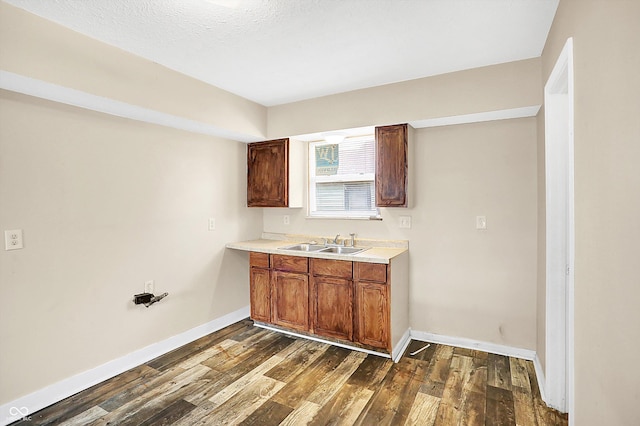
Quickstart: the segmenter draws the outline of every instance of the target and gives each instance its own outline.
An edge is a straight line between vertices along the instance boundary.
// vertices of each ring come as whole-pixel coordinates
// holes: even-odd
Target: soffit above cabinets
[[[490,0],[473,2],[466,0],[344,0],[340,1],[326,0],[62,0],[2,0],[8,3],[86,35],[266,106],[270,106],[391,83],[540,56],[558,5],[558,0]]]

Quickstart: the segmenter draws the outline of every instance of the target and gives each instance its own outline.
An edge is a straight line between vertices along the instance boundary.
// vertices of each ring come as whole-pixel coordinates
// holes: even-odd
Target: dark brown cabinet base
[[[309,330],[309,283],[307,274],[278,271],[272,271],[272,321],[274,324],[293,329],[305,331]]]
[[[251,318],[258,321],[271,322],[271,285],[269,265],[269,254],[250,252],[250,300]]]
[[[366,348],[391,352],[390,312],[388,272],[388,265],[279,255],[269,255],[251,252],[251,318],[257,321],[310,335],[319,336]]]
[[[319,259],[310,259],[312,272],[311,285],[311,298],[313,305],[313,333],[321,336],[353,341],[353,295],[352,262],[338,261]]]

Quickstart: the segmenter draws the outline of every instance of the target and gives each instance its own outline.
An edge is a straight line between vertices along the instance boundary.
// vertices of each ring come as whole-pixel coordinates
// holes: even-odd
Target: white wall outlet
[[[145,293],[149,293],[153,294],[154,292],[154,280],[150,280],[145,282]]]
[[[399,219],[399,228],[403,228],[410,229],[411,227],[411,216],[400,216]]]
[[[486,230],[487,228],[487,221],[486,216],[476,216],[476,229],[481,230]]]
[[[289,225],[290,223],[290,216],[288,215],[284,215],[283,218],[283,224],[285,225]]]
[[[216,226],[216,223],[215,218],[209,218],[208,223],[208,230],[211,231],[215,230]]]
[[[23,248],[23,234],[22,229],[16,229],[14,230],[5,230],[5,250],[14,250]]]

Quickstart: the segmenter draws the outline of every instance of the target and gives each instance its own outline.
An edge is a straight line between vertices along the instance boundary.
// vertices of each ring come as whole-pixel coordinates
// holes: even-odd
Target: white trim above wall
[[[415,129],[455,125],[521,118],[536,117],[542,105],[533,105],[531,106],[492,111],[460,115],[408,121],[408,123]],[[374,126],[367,126],[363,127],[342,129],[332,129],[332,132],[337,132],[343,134],[347,137],[360,136],[374,133]],[[293,139],[308,142],[324,140],[324,136],[326,132],[311,133],[292,136]],[[378,123],[381,125],[386,123]]]
[[[410,125],[415,128],[421,128],[445,126],[483,122],[510,119],[518,118],[535,117],[540,109],[541,105],[534,105],[530,106],[500,110],[460,115],[419,120],[409,121]]]
[[[6,90],[94,111],[125,118],[159,125],[200,134],[244,142],[254,142],[264,140],[264,137],[244,134],[235,132],[209,124],[150,109],[58,85],[6,71],[0,70],[0,88]]]
[[[35,412],[115,376],[207,335],[248,317],[251,309],[247,306],[216,319],[159,342],[153,344],[87,371],[73,376],[0,406],[0,424],[4,426],[22,418],[22,416],[11,415],[19,410],[24,414],[29,415]]]
[[[411,330],[411,339],[441,344],[463,348],[478,350],[485,352],[533,361],[537,355],[533,350],[519,348],[465,338],[449,336],[414,330]]]

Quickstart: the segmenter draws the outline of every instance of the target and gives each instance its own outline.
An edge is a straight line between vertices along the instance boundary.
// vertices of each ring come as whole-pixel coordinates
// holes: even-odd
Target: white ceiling
[[[559,0],[2,0],[89,36],[264,105],[270,106],[347,91],[456,71],[540,56],[552,22]]]

